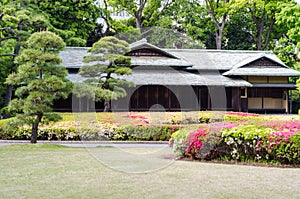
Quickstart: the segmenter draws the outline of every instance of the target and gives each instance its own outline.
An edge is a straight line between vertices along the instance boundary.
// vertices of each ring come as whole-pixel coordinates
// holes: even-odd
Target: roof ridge
[[[270,54],[268,53],[274,54],[274,52],[270,50],[269,51],[257,50],[226,50],[210,49],[184,49],[162,48],[163,50],[170,51],[195,51],[212,52],[217,52],[228,53],[226,52],[233,53],[265,53]]]

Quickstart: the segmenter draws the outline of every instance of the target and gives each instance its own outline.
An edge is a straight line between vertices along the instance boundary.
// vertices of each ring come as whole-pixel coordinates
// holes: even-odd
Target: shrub
[[[290,131],[285,131],[273,132],[267,136],[266,142],[262,143],[262,147],[266,149],[271,160],[284,164],[300,164],[300,133],[296,133],[296,132],[292,130]]]
[[[204,138],[206,135],[206,131],[202,129],[200,129],[195,132],[190,133],[187,138],[186,144],[185,155],[190,158],[193,159],[201,159],[200,153],[200,149],[202,148]]]
[[[184,157],[185,155],[186,145],[186,141],[189,134],[189,132],[185,129],[180,129],[178,130],[172,134],[171,139],[169,141],[169,146],[172,147],[174,153],[180,156]]]
[[[94,127],[90,128],[77,128],[70,124],[65,126],[61,124],[62,125],[56,125],[52,127],[48,126],[41,127],[38,132],[38,140],[59,140],[63,141],[72,140],[84,140],[89,141],[91,140],[96,141],[107,140],[122,141],[128,140],[137,141],[167,141],[171,138],[171,134],[179,128],[178,126],[138,126],[118,126],[108,123],[95,125]],[[1,131],[0,135],[0,139],[25,140],[30,140],[31,129],[28,127],[23,127],[13,131],[7,132]]]
[[[191,133],[183,132],[182,130],[178,131],[172,135],[173,150],[183,157],[188,157],[193,159],[218,160],[252,162],[260,162],[280,164],[300,164],[300,131],[294,129],[298,129],[298,124],[292,123],[290,125],[279,123],[276,127],[277,131],[266,126],[245,125],[237,126],[225,123],[213,123],[207,128],[202,128],[199,130]]]
[[[123,127],[115,129],[110,135],[108,135],[109,140],[126,140],[145,141],[167,141],[171,138],[171,134],[180,127],[162,126],[125,126],[127,127]]]
[[[254,161],[259,160],[266,156],[266,151],[262,149],[258,151],[260,142],[265,140],[266,135],[272,132],[272,129],[265,127],[259,127],[252,125],[247,125],[245,126],[239,126],[234,128],[228,129],[223,129],[222,132],[220,141],[216,151],[220,158],[229,160],[244,161]]]

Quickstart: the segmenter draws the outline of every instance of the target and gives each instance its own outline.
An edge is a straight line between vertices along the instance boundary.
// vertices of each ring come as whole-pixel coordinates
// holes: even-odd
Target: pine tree
[[[57,121],[59,118],[58,114],[52,113],[52,107],[54,100],[68,97],[68,96],[72,89],[71,82],[65,78],[67,71],[63,66],[59,66],[61,61],[57,53],[64,48],[65,44],[61,38],[52,32],[42,31],[31,35],[27,41],[27,49],[23,50],[16,59],[16,62],[19,66],[17,72],[8,76],[6,83],[12,85],[19,86],[15,91],[16,98],[9,105],[9,109],[16,112],[17,116],[11,120],[11,121],[8,125],[13,128],[25,124],[31,125],[32,129],[31,134],[31,143],[36,143],[37,141],[38,129],[40,122]]]
[[[79,85],[75,85],[75,93],[78,97],[87,97],[93,100],[98,101],[106,101],[106,103],[111,100],[115,100],[122,97],[126,97],[126,91],[122,86],[130,86],[133,84],[121,78],[124,74],[125,75],[131,74],[131,58],[124,55],[130,50],[128,43],[124,41],[118,39],[114,37],[104,37],[94,44],[89,51],[91,54],[90,56],[86,56],[83,61],[90,64],[82,67],[79,72],[80,75],[86,78],[85,84]],[[80,87],[84,87],[93,92],[87,93],[83,96]]]

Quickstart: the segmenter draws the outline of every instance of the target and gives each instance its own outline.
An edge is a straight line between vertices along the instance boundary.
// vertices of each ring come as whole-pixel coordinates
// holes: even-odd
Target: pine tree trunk
[[[9,104],[12,98],[12,96],[13,86],[11,85],[7,85],[6,91],[5,104],[4,106],[7,107]],[[11,116],[12,115],[8,112],[6,112],[3,114],[3,118],[10,118]]]
[[[5,106],[8,106],[12,98],[12,94],[13,86],[11,85],[7,85],[6,91]]]
[[[33,123],[32,125],[31,140],[32,145],[33,144],[37,143],[38,128],[38,124],[37,123]]]
[[[42,115],[40,112],[37,116],[36,120],[33,122],[32,126],[31,139],[31,143],[33,144],[37,143],[38,130],[38,126],[41,121],[42,117]]]

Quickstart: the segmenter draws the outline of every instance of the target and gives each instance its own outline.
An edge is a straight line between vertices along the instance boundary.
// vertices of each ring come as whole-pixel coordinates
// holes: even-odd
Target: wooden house
[[[295,84],[289,83],[289,77],[296,76],[300,76],[300,72],[293,70],[288,67],[277,57],[270,51],[211,50],[203,49],[162,49],[150,44],[144,39],[130,45],[131,51],[125,55],[130,56],[133,68],[132,74],[124,77],[128,81],[134,82],[136,86],[131,88],[127,88],[127,97],[111,102],[112,111],[147,111],[151,110],[164,111],[170,111],[215,110],[221,110],[264,113],[268,112],[289,113],[289,90],[296,88]],[[69,79],[74,82],[79,82],[84,81],[82,77],[78,75],[78,71],[83,64],[82,59],[87,53],[87,48],[69,48],[61,52],[62,63],[69,71]],[[71,98],[63,102],[56,103],[55,108],[57,110],[72,111]],[[100,111],[103,109],[103,104],[96,104],[96,109]]]

